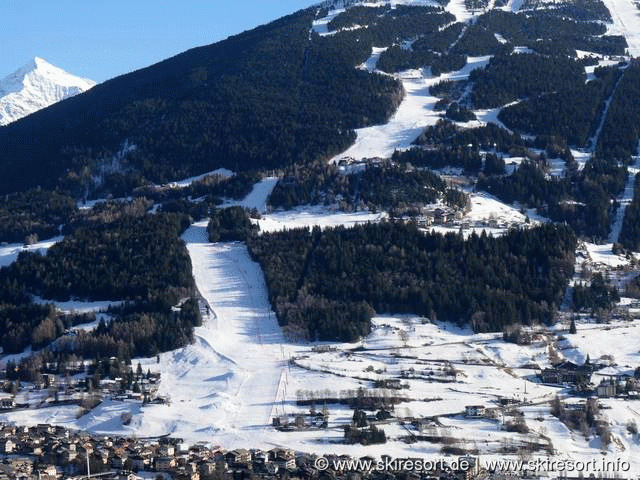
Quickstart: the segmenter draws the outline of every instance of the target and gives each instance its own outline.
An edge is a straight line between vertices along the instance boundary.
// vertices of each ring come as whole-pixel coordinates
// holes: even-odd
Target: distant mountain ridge
[[[493,58],[490,71],[481,66],[467,84],[444,85],[433,104],[439,108],[460,101],[465,108],[505,107],[501,115],[514,129],[527,134],[561,135],[568,143],[582,146],[596,121],[603,98],[611,98],[614,76],[587,85],[585,68],[591,67],[594,80],[603,56],[624,56],[628,45],[624,36],[607,34],[611,15],[601,0],[567,0],[537,7],[537,0],[529,0],[516,10],[501,0],[381,0],[335,0],[308,8],[216,43],[192,49],[158,63],[101,83],[83,94],[58,103],[0,129],[0,195],[37,188],[59,188],[75,198],[125,197],[143,185],[162,184],[223,168],[237,172],[268,171],[327,160],[344,151],[357,140],[356,129],[386,124],[407,96],[402,72],[428,72],[430,77],[462,70],[472,58]],[[550,65],[563,65],[570,75],[555,75],[540,63],[551,56]],[[360,68],[375,57],[375,68]],[[427,102],[423,113],[435,111]],[[633,125],[633,121],[621,121],[615,125]],[[421,134],[415,127],[408,135]],[[506,106],[519,98],[521,104]],[[635,135],[627,135],[635,146]],[[427,95],[426,84],[419,87]]]
[[[6,125],[67,98],[85,92],[97,83],[92,80],[75,76],[51,64],[39,57],[35,57],[31,61],[8,76],[0,80],[0,126]]]
[[[355,139],[354,129],[386,122],[402,100],[403,90],[400,82],[390,77],[357,69],[370,55],[370,47],[350,38],[320,37],[310,32],[318,11],[314,8],[304,10],[214,44],[195,48],[151,66],[101,83],[83,94],[58,103],[0,129],[0,193],[23,191],[39,185],[44,188],[61,187],[75,196],[127,195],[136,187],[150,182],[162,183],[201,174],[222,167],[236,172],[273,168],[330,157],[347,148]],[[123,151],[123,145],[135,145],[135,150]]]

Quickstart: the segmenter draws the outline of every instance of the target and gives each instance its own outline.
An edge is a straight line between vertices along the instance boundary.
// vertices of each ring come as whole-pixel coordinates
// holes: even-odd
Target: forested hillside
[[[18,353],[28,346],[43,347],[61,336],[71,324],[82,323],[82,319],[66,319],[52,306],[35,304],[31,295],[36,294],[46,299],[66,301],[70,299],[128,301],[121,307],[112,309],[113,321],[79,337],[59,348],[85,357],[114,356],[129,358],[134,355],[149,355],[186,345],[193,339],[193,328],[200,323],[197,301],[188,299],[195,295],[190,259],[179,235],[188,225],[188,218],[173,214],[142,215],[123,215],[114,221],[81,226],[50,249],[47,255],[24,252],[11,266],[0,269],[0,344],[5,352]],[[182,299],[184,304],[177,312],[174,308]]]
[[[308,9],[209,46],[194,49],[160,63],[101,84],[85,94],[61,103],[0,130],[0,192],[5,193],[41,185],[49,187],[60,185],[76,196],[110,192],[119,196],[148,181],[160,183],[224,167],[237,171],[260,168],[269,168],[326,157],[347,147],[355,139],[352,129],[385,121],[402,99],[402,88],[396,80],[353,68],[370,54],[370,44],[359,45],[356,38],[341,36],[323,38],[309,32],[317,9]]]
[[[561,301],[567,281],[572,276],[576,238],[568,227],[551,225],[525,230],[515,230],[500,238],[473,235],[466,241],[459,235],[424,234],[414,226],[401,223],[384,223],[325,230],[295,230],[257,236],[249,241],[251,253],[264,269],[271,299],[281,324],[291,332],[310,339],[351,341],[369,332],[373,313],[412,313],[472,326],[477,331],[497,331],[514,322],[525,324],[552,321],[555,308]]]

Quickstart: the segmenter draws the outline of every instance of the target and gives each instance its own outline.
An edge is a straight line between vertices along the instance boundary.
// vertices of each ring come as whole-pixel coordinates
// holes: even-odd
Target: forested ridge
[[[640,138],[640,110],[636,108],[640,101],[640,64],[635,60],[625,69],[614,94],[609,109],[596,150],[596,155],[601,159],[608,161],[619,161],[623,163],[631,163],[631,156],[638,152],[638,142]]]
[[[352,341],[369,333],[374,313],[413,314],[472,326],[476,331],[499,331],[512,324],[552,323],[573,271],[576,236],[596,242],[607,241],[617,208],[640,137],[640,67],[637,61],[610,61],[587,75],[585,66],[598,64],[596,56],[578,56],[576,49],[603,55],[623,55],[627,46],[623,37],[607,34],[608,11],[599,0],[580,0],[541,9],[538,0],[526,0],[521,12],[491,10],[464,24],[439,6],[354,6],[337,15],[328,23],[329,35],[315,33],[312,23],[329,12],[313,7],[212,45],[197,48],[142,70],[118,78],[0,130],[0,242],[30,242],[65,235],[46,255],[23,251],[14,263],[0,270],[0,345],[6,353],[19,353],[29,346],[43,350],[42,356],[121,357],[155,354],[189,344],[201,319],[189,255],[180,235],[193,221],[208,218],[209,242],[243,241],[264,270],[272,306],[287,333],[309,340]],[[394,72],[424,68],[425,77],[464,68],[468,56],[492,55],[486,66],[472,71],[468,78],[441,81],[429,88],[442,119],[415,135],[411,148],[399,148],[390,158],[328,164],[327,160],[354,143],[357,128],[387,122],[406,94]],[[220,208],[227,199],[243,199],[264,175],[280,177],[268,200],[268,207],[285,210],[305,205],[323,205],[345,211],[383,212],[398,220],[347,228],[300,230],[258,234],[255,212],[238,207]],[[554,223],[508,232],[501,236],[426,233],[416,225],[438,209],[449,207],[457,214],[468,211],[474,187],[522,210],[532,208]],[[64,315],[45,301],[117,300],[92,332],[68,333],[72,326],[97,320],[95,316]],[[575,310],[609,308],[619,293],[596,276],[589,285],[576,285],[572,299]],[[635,197],[626,210],[617,248],[640,250],[640,187],[636,181]],[[233,170],[234,176],[208,175],[185,186],[170,182],[222,168]],[[374,47],[385,48],[375,68],[388,74],[372,73],[363,67]],[[577,148],[595,155],[578,165],[571,150]],[[468,9],[486,9],[485,0],[465,0]],[[564,167],[561,174],[551,174],[551,160]],[[471,214],[452,227],[468,229]],[[91,198],[107,199],[89,208]]]
[[[236,171],[273,168],[296,162],[305,162],[332,155],[346,148],[355,139],[352,129],[384,121],[394,111],[402,97],[402,88],[396,80],[354,68],[370,54],[370,44],[358,45],[357,38],[348,36],[321,37],[309,33],[317,9],[308,9],[209,46],[194,49],[155,65],[103,83],[87,92],[0,129],[0,193],[23,190],[39,184],[48,187],[61,185],[75,196],[109,193],[122,195],[147,182],[163,183],[223,167]]]
[[[75,201],[70,197],[62,193],[48,191],[40,189],[34,189],[29,191],[0,196],[0,242],[13,243],[46,239],[59,235],[61,226],[71,221],[78,211]]]
[[[295,206],[310,204],[338,205],[342,210],[389,210],[408,213],[413,209],[441,200],[453,207],[464,208],[468,203],[468,196],[459,191],[453,191],[439,175],[427,170],[418,170],[404,163],[395,164],[391,161],[383,161],[365,165],[354,171],[343,171],[336,165],[317,163],[304,167],[292,167],[285,170],[283,177],[276,186],[270,196],[269,203],[272,207],[289,209]]]
[[[477,187],[485,190],[508,203],[518,202],[531,208],[535,208],[554,221],[567,223],[573,227],[577,233],[597,241],[605,240],[609,233],[614,212],[611,199],[623,190],[626,180],[626,168],[600,161],[591,161],[579,172],[574,172],[569,176],[558,178],[548,178],[536,162],[525,162],[511,175],[504,177],[493,177],[480,180]]]
[[[5,352],[18,353],[28,346],[44,347],[58,338],[73,324],[86,322],[86,319],[65,319],[53,306],[33,303],[33,294],[49,299],[65,301],[70,299],[127,301],[125,305],[111,309],[113,320],[88,333],[81,333],[70,341],[56,345],[56,350],[91,357],[98,355],[130,358],[134,355],[149,355],[183,346],[193,340],[193,328],[201,322],[191,270],[191,261],[179,235],[189,224],[189,218],[174,214],[124,215],[110,222],[80,227],[50,248],[47,255],[22,252],[15,263],[0,270],[0,342]],[[173,307],[181,303],[177,312]]]
[[[587,146],[589,140],[595,133],[604,112],[606,102],[612,94],[622,74],[619,68],[615,67],[609,68],[598,67],[594,73],[595,79],[586,83],[582,81],[568,87],[558,86],[558,90],[551,91],[503,108],[498,117],[506,126],[515,130],[540,135],[552,135],[564,137],[570,145]]]
[[[546,92],[561,91],[578,88],[584,84],[586,79],[584,68],[574,60],[559,56],[543,56],[526,53],[502,55],[492,57],[486,68],[474,70],[470,75],[469,79],[473,84],[472,101],[479,108],[491,108],[507,104],[517,99],[536,96]]]
[[[291,332],[309,339],[350,341],[369,332],[373,313],[412,313],[463,324],[470,323],[476,331],[495,331],[515,322],[526,324],[552,321],[555,309],[561,300],[568,280],[572,276],[576,238],[570,228],[556,225],[546,225],[530,229],[514,230],[499,238],[473,234],[466,240],[456,234],[425,234],[411,224],[387,222],[348,228],[297,230],[259,235],[249,241],[250,253],[264,268],[271,301],[282,325]]]
[[[640,250],[640,174],[637,174],[635,179],[634,194],[631,203],[627,206],[623,220],[619,238],[618,240],[623,247],[635,251]]]

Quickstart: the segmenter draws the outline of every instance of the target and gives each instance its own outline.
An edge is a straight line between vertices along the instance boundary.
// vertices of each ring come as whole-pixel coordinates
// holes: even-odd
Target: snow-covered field
[[[350,226],[370,222],[377,222],[387,217],[387,213],[373,213],[366,211],[354,212],[350,213],[337,211],[333,212],[323,207],[308,207],[300,207],[287,211],[279,211],[264,215],[256,222],[259,226],[261,232],[271,232],[297,228],[312,228],[316,226],[323,228],[341,226]]]
[[[207,243],[206,222],[193,225],[183,236],[192,259],[196,284],[212,310],[212,314],[205,318],[204,325],[196,330],[196,344],[161,355],[159,364],[153,359],[143,360],[143,367],[162,372],[160,394],[170,398],[170,405],[156,405],[144,409],[134,420],[135,428],[149,434],[161,434],[170,433],[187,439],[217,442],[229,447],[262,444],[286,363],[282,346],[283,337],[269,303],[262,273],[258,265],[250,259],[246,246],[239,243],[215,244]]]
[[[249,209],[256,209],[258,212],[263,213],[267,211],[267,201],[269,196],[277,183],[278,179],[275,177],[265,177],[253,187],[252,191],[243,199],[239,201],[231,200],[224,203],[221,207],[238,206]]]
[[[8,244],[0,246],[0,267],[8,266],[16,260],[20,252],[24,251],[44,253],[54,244],[62,240],[63,237],[57,237],[30,245],[25,245],[24,243],[16,244]]]
[[[209,172],[195,176],[191,177],[178,181],[169,183],[168,186],[175,188],[184,188],[189,186],[193,183],[206,177],[214,175],[218,175],[227,178],[234,176],[234,172],[224,168],[220,168]]]
[[[478,452],[485,458],[500,458],[505,445],[537,444],[536,456],[552,449],[558,457],[587,460],[602,453],[600,441],[570,430],[549,413],[549,401],[557,394],[564,394],[562,387],[539,384],[535,376],[538,369],[550,366],[549,347],[559,335],[565,338],[557,343],[560,356],[582,362],[588,353],[593,361],[610,355],[621,371],[632,371],[640,364],[639,351],[640,320],[610,326],[580,323],[578,333],[570,336],[561,328],[534,331],[534,341],[525,347],[503,342],[500,334],[476,334],[447,323],[433,323],[424,318],[409,316],[381,316],[374,319],[374,331],[358,344],[325,345],[325,351],[313,349],[315,345],[286,341],[268,302],[266,287],[261,269],[250,258],[246,247],[240,243],[207,243],[206,221],[192,225],[183,236],[191,257],[197,286],[212,309],[203,326],[196,329],[196,342],[191,346],[141,361],[143,368],[163,373],[159,394],[170,399],[168,404],[143,406],[139,403],[106,400],[88,414],[76,419],[78,407],[64,406],[1,414],[0,420],[23,424],[52,423],[97,433],[148,436],[171,434],[193,443],[199,441],[228,448],[285,446],[304,452],[440,457],[442,444],[428,442],[406,443],[407,437],[420,434],[442,437],[449,444]],[[299,396],[339,396],[362,387],[371,390],[375,381],[399,379],[404,387],[395,393],[404,399],[394,407],[393,419],[381,425],[390,440],[385,446],[357,446],[341,444],[342,426],[351,420],[352,410],[343,404],[328,403],[329,428],[282,432],[271,428],[271,417],[303,415],[310,408],[296,405]],[[634,460],[640,452],[639,440],[627,431],[627,424],[638,417],[639,403],[607,398],[604,404],[612,408],[603,411],[617,440],[607,449],[608,455]],[[510,418],[508,411],[497,409],[501,398],[515,400],[531,431],[526,434],[507,433],[499,426]],[[463,416],[464,405],[479,404],[496,409],[496,418],[470,419]],[[473,215],[491,214],[495,209],[490,198],[484,198]],[[134,416],[129,426],[122,425],[121,415],[126,412]],[[424,419],[423,431],[409,425],[413,419]],[[455,378],[443,377],[445,369],[455,369]],[[73,304],[69,308],[90,308],[98,306]]]

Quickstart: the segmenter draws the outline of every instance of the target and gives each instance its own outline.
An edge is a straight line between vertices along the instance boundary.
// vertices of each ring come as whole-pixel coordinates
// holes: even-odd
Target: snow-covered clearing
[[[620,255],[616,255],[612,253],[612,243],[606,244],[600,244],[600,245],[587,242],[583,242],[586,248],[589,256],[589,260],[594,264],[606,267],[610,267],[615,268],[629,264],[629,260]]]
[[[595,80],[595,69],[599,67],[609,67],[618,64],[620,60],[616,60],[607,58],[599,58],[598,64],[594,65],[585,65],[585,72],[587,76],[587,81]],[[585,56],[592,55],[598,57],[600,56],[589,52],[582,51],[578,51],[578,58],[581,58]]]
[[[238,201],[234,200],[229,200],[222,205],[223,207],[238,206],[249,209],[256,209],[258,212],[263,213],[267,211],[267,201],[269,196],[275,187],[279,179],[275,177],[265,177],[253,187],[252,191],[243,199]]]
[[[498,219],[502,222],[509,223],[513,222],[519,224],[525,222],[525,215],[512,206],[506,205],[487,193],[483,192],[479,192],[471,195],[471,211],[464,217],[472,221],[485,221],[494,219]]]
[[[519,11],[522,7],[524,0],[509,0],[505,9],[510,11],[515,12]]]
[[[381,47],[373,47],[372,54],[367,61],[362,64],[358,68],[366,70],[370,72],[376,71],[378,62],[382,53],[387,50],[387,47],[379,48]]]
[[[472,70],[485,66],[488,62],[490,57],[469,57],[467,65],[461,70],[436,77],[428,75],[425,71],[417,70],[411,70],[398,74],[398,78],[402,81],[406,94],[398,109],[388,123],[365,128],[357,130],[357,137],[355,143],[344,152],[334,157],[333,161],[344,159],[360,160],[370,158],[389,158],[396,149],[408,148],[412,143],[426,127],[433,125],[441,118],[441,114],[432,110],[438,98],[431,96],[429,92],[429,87],[447,79],[460,80],[467,78]]]
[[[475,14],[466,9],[464,0],[450,0],[448,4],[445,6],[445,10],[452,14],[456,17],[456,22],[467,22],[473,19],[477,15],[484,12],[478,12]],[[489,3],[494,3],[493,1]]]
[[[472,128],[484,125],[488,123],[493,123],[510,132],[512,131],[504,125],[498,118],[499,112],[505,107],[519,102],[514,102],[504,106],[496,108],[490,109],[486,109],[474,110],[477,120],[466,123],[469,128]]]
[[[145,432],[138,432],[132,427],[122,425],[121,415],[126,412],[137,414],[140,410],[140,403],[106,400],[95,409],[86,415],[78,419],[79,406],[68,405],[49,407],[33,410],[25,410],[13,412],[9,414],[0,415],[0,421],[10,421],[20,425],[33,426],[44,423],[63,426],[72,429],[85,431],[97,434],[112,435],[116,433],[126,435],[137,434],[144,437]]]
[[[312,26],[312,31],[320,35],[325,35],[329,34],[328,25],[331,21],[341,13],[345,11],[344,7],[339,9],[335,9],[330,11],[326,16],[319,19],[314,20]]]
[[[174,182],[170,182],[167,186],[174,188],[184,188],[188,187],[195,182],[203,179],[209,176],[216,175],[223,176],[221,177],[229,178],[235,175],[235,173],[225,168],[221,168],[196,176],[191,177],[178,181]]]
[[[583,363],[588,355],[591,361],[613,365],[600,372],[601,374],[622,373],[633,374],[633,370],[637,367],[640,360],[640,356],[637,339],[640,338],[640,321],[626,322],[619,321],[606,325],[577,323],[577,334],[564,334],[565,340],[559,344],[564,356],[575,362]],[[594,334],[598,335],[598,342],[593,341]]]
[[[588,162],[592,155],[591,151],[584,149],[571,149],[571,153],[578,164],[578,170],[582,170],[587,162]]]
[[[38,252],[44,254],[53,245],[64,238],[61,236],[30,245],[20,244],[9,244],[0,246],[0,267],[8,266],[15,261],[20,253],[24,251],[33,252]]]
[[[324,207],[299,207],[292,210],[284,211],[280,211],[263,215],[260,219],[255,221],[260,226],[260,232],[270,232],[279,231],[296,228],[312,228],[316,226],[323,228],[341,226],[350,226],[370,222],[378,222],[387,217],[387,213],[374,213],[366,211],[354,212],[333,212],[328,210]]]

